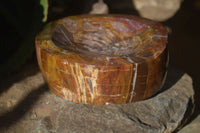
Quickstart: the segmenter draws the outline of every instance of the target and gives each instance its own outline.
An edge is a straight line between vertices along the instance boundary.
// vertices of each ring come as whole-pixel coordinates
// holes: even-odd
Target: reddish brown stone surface
[[[101,104],[99,105],[110,104],[129,103],[147,98],[156,93],[161,87],[164,80],[167,64],[167,53],[166,49],[167,37],[167,31],[165,27],[158,23],[148,20],[133,16],[115,15],[84,15],[80,16],[73,16],[64,18],[46,25],[41,33],[36,37],[36,48],[38,61],[41,71],[47,82],[49,87],[56,95],[73,102],[88,104]]]

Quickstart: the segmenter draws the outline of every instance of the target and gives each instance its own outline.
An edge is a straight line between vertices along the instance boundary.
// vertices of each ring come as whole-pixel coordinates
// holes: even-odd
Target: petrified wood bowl
[[[97,104],[101,105],[108,104],[120,104],[133,102],[151,97],[153,95],[160,89],[164,81],[167,65],[167,53],[166,49],[167,37],[167,31],[165,27],[156,22],[134,16],[118,15],[81,15],[79,16],[71,16],[52,22],[45,26],[41,33],[40,32],[36,38],[36,49],[38,61],[41,71],[48,84],[51,91],[57,95],[67,100],[79,103],[90,104]]]

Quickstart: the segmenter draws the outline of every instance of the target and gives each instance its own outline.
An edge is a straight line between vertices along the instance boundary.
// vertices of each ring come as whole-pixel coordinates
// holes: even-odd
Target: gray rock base
[[[37,74],[12,84],[5,92],[0,95],[0,133],[14,133],[12,132],[20,133],[170,133],[179,127],[187,110],[188,105],[192,102],[194,93],[191,79],[187,74],[183,75],[179,81],[170,88],[154,97],[143,101],[130,104],[118,105],[96,106],[79,104],[66,101],[56,96],[48,90],[40,73]]]

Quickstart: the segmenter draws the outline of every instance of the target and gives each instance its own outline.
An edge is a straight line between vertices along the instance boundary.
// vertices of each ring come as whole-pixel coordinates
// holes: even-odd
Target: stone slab
[[[151,98],[146,100],[130,104],[99,106],[79,104],[64,100],[56,96],[48,90],[40,72],[36,73],[36,74],[29,76],[22,80],[12,83],[7,89],[7,90],[0,94],[0,133],[14,133],[12,132],[20,133],[123,133],[131,133],[135,132],[140,133],[168,133],[172,132],[180,126],[184,118],[189,106],[193,101],[193,97],[194,93],[192,85],[192,79],[186,73],[172,86],[170,88]]]

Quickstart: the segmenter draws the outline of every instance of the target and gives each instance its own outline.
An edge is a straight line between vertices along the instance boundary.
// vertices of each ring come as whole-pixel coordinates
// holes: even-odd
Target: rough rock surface
[[[143,101],[130,104],[100,106],[86,105],[69,102],[57,97],[47,89],[41,74],[39,72],[34,75],[28,77],[20,81],[13,83],[7,90],[0,94],[0,133],[14,133],[12,132],[20,133],[131,133],[135,132],[140,133],[169,133],[175,130],[181,123],[189,105],[192,101],[194,93],[191,78],[185,74],[180,78],[178,82],[168,89],[157,95],[149,99]]]
[[[200,131],[200,125],[199,127],[200,123],[200,114],[197,118],[188,125],[186,126],[177,133],[199,133]]]

